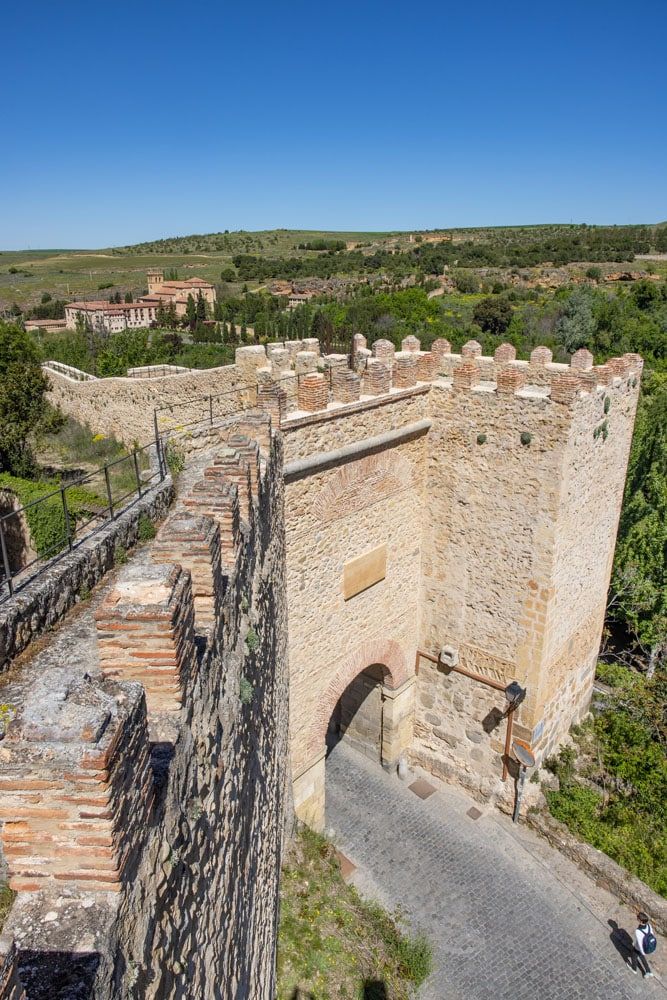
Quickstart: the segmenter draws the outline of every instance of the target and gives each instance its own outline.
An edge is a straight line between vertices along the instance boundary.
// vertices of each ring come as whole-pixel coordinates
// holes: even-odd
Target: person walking
[[[638,926],[634,934],[633,948],[627,962],[632,972],[636,974],[639,967],[644,978],[654,977],[646,956],[656,951],[657,942],[653,928],[646,913],[640,911],[637,915]]]

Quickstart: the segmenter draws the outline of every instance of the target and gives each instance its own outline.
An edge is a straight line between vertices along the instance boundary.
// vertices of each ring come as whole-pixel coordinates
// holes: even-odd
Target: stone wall
[[[285,454],[286,601],[289,608],[291,719],[290,744],[295,806],[300,817],[318,827],[323,825],[325,739],[333,711],[348,686],[370,668],[381,668],[381,757],[386,765],[408,750],[413,762],[466,784],[474,792],[510,805],[514,784],[503,780],[506,725],[504,686],[516,679],[528,692],[513,720],[515,736],[531,746],[538,759],[551,751],[587,709],[598,647],[641,371],[641,359],[631,354],[596,367],[588,351],[577,351],[569,365],[553,364],[550,350],[537,346],[528,361],[517,361],[514,347],[500,344],[493,357],[483,357],[479,343],[470,340],[457,355],[443,339],[424,353],[415,337],[407,337],[398,353],[389,342],[375,342],[371,353],[357,337],[355,371],[348,371],[346,355],[321,356],[315,341],[240,348],[224,382],[249,387],[225,398],[238,409],[258,404],[281,429]],[[257,470],[257,454],[225,433],[217,413],[204,414],[204,422],[178,430],[176,405],[163,419],[191,464],[197,464],[216,442],[228,445],[183,503],[189,512],[216,518],[222,556],[236,550]],[[158,397],[172,401],[185,380],[223,377],[211,372],[146,381],[125,379],[120,398],[134,419],[144,419]],[[210,616],[217,587],[192,557],[188,564],[196,586],[195,606]],[[261,439],[258,414],[236,413],[238,433]],[[368,743],[371,725],[370,701],[368,718],[349,719],[349,731]],[[209,541],[199,528],[188,536],[200,560]],[[436,662],[442,646],[452,647],[455,670]],[[190,397],[183,410],[188,419],[201,417],[201,403]],[[69,391],[94,395],[97,386],[84,382]],[[179,683],[172,664],[168,681],[172,696]]]
[[[25,994],[19,978],[16,948],[12,936],[1,934],[0,939],[0,999],[5,1000],[25,1000]]]
[[[18,713],[0,747],[2,759],[1,839],[12,885],[19,891],[5,927],[17,940],[19,970],[28,1000],[94,996],[102,1000],[128,998],[250,997],[273,1000],[280,855],[284,825],[288,719],[282,449],[279,437],[270,437],[253,474],[252,443],[229,426],[220,446],[224,469],[233,438],[247,477],[246,503],[238,503],[239,485],[226,482],[215,452],[183,478],[184,484],[210,500],[195,515],[180,506],[161,528],[155,546],[142,549],[93,600],[93,610],[68,633],[64,630],[11,677],[3,692]],[[216,493],[231,497],[239,514],[233,544],[221,545]]]
[[[426,425],[413,437],[395,440],[384,448],[357,453],[354,447],[382,433],[414,427],[426,412],[427,396],[424,387],[384,399],[349,404],[342,410],[304,416],[297,411],[282,423],[287,458],[286,517],[288,605],[291,609],[289,629],[291,722],[290,741],[297,813],[319,826],[323,818],[323,757],[327,727],[339,697],[360,672],[376,665],[384,667],[386,689],[399,688],[413,673],[418,634],[421,537],[424,524],[426,463]],[[356,591],[353,574],[363,569],[364,556],[381,553],[382,578]],[[353,449],[350,453],[325,467],[293,473],[294,463],[309,461],[330,450]],[[397,753],[386,699],[383,704],[383,755]],[[352,594],[346,597],[344,582],[347,570],[352,569]]]
[[[130,447],[135,442],[145,444],[154,438],[154,409],[168,407],[159,413],[160,431],[179,430],[208,416],[208,402],[201,397],[229,395],[215,399],[213,415],[217,418],[234,412],[248,400],[240,388],[249,384],[248,378],[235,364],[212,369],[193,370],[183,374],[147,378],[117,377],[80,381],[45,367],[50,385],[48,399],[66,414],[87,425],[95,432],[115,437]]]
[[[506,385],[462,379],[463,366],[431,389],[428,490],[431,529],[424,537],[421,648],[436,657],[442,646],[453,646],[462,669],[503,685],[517,679],[528,692],[515,717],[514,736],[528,742],[538,759],[552,751],[588,707],[601,632],[637,398],[640,365],[634,363],[610,384],[599,384],[596,371],[587,379],[558,370],[549,386],[508,379]],[[413,760],[439,774],[463,781],[471,790],[510,803],[514,786],[500,782],[506,722],[501,717],[507,706],[502,692],[422,659],[419,672]],[[596,431],[607,418],[607,435]]]
[[[167,476],[164,481],[146,491],[144,495],[114,519],[75,548],[72,552],[52,561],[45,571],[24,586],[12,597],[0,604],[0,675],[14,657],[27,648],[29,644],[60,621],[79,599],[82,592],[89,592],[115,564],[118,550],[127,550],[137,542],[140,517],[147,516],[154,522],[164,517],[173,499],[174,492],[171,477]]]

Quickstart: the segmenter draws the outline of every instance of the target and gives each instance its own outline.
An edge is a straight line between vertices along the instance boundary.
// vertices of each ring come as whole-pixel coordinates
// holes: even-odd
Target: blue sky
[[[0,162],[0,248],[100,247],[181,234],[239,229],[288,228],[371,230],[559,222],[649,222],[667,219],[667,6],[665,2],[581,0],[547,4],[516,2],[342,2],[242,3],[217,2],[36,0],[29,4],[12,3],[3,9],[2,83],[4,132]]]

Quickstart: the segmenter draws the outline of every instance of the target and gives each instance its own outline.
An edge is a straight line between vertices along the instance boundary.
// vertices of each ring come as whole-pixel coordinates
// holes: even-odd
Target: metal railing
[[[158,439],[71,481],[32,501],[0,516],[0,603],[6,600],[53,564],[56,559],[61,558],[116,518],[144,495],[151,486],[165,478],[166,470],[161,445]],[[36,534],[39,551],[31,547]],[[13,493],[5,487],[3,492]],[[85,489],[88,495],[80,495]]]
[[[273,378],[265,383],[255,382],[247,383],[221,393],[205,395],[177,401],[154,408],[154,434],[156,440],[166,438],[172,430],[180,433],[190,427],[205,423],[212,425],[215,421],[258,406],[258,393],[262,385],[274,386],[286,383],[295,388],[297,395],[300,381],[310,373],[292,373],[277,379]],[[328,379],[329,389],[333,389],[333,379],[334,369],[328,368],[324,373]],[[178,411],[187,409],[189,415],[193,412],[195,406],[195,416],[178,418]],[[172,418],[173,423],[169,423],[167,415]],[[234,397],[239,397],[235,406]],[[227,403],[231,404],[231,408],[227,408]]]
[[[97,377],[74,367],[63,363],[51,360],[42,363],[42,369],[46,371],[50,371],[74,381],[98,381]]]

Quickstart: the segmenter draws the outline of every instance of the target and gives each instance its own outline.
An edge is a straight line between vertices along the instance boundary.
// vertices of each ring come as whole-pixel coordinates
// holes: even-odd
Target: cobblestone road
[[[405,785],[342,743],[327,761],[327,827],[340,849],[358,868],[352,879],[362,893],[375,897],[391,910],[399,906],[412,926],[424,930],[434,946],[435,972],[419,992],[419,1000],[630,1000],[637,997],[667,998],[657,962],[656,979],[646,981],[630,972],[610,938],[609,918],[632,932],[632,915],[537,836],[488,809],[475,821],[465,814],[473,802],[459,791],[428,777],[438,792],[423,802]],[[663,938],[658,945],[663,952],[667,946]]]

